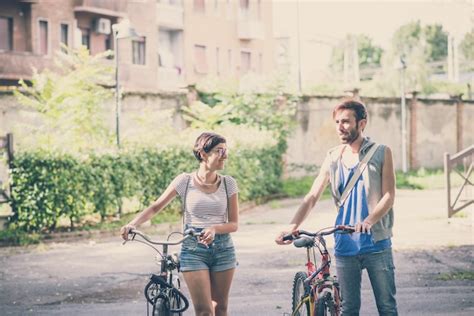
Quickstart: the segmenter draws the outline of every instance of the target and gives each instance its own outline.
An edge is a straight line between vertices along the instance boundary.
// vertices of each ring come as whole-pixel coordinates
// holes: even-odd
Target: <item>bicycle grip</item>
[[[282,241],[290,241],[294,240],[294,236],[292,234],[288,234],[288,235],[283,236]]]

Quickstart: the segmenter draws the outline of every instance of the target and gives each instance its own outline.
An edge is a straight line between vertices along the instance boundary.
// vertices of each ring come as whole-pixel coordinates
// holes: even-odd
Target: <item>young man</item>
[[[343,298],[342,315],[359,315],[361,300],[361,274],[363,269],[367,270],[374,293],[379,315],[398,315],[395,297],[396,292],[391,244],[393,220],[393,206],[395,191],[395,177],[391,150],[387,146],[379,145],[356,182],[344,201],[340,200],[345,188],[361,162],[375,143],[362,135],[367,122],[367,110],[361,102],[350,100],[337,105],[334,109],[333,114],[336,130],[342,145],[329,150],[318,175],[291,222],[289,229],[278,236],[275,241],[279,244],[288,244],[281,239],[285,234],[296,231],[314,206],[329,182],[335,203],[339,206],[335,225],[354,225],[356,230],[354,234],[336,234],[335,241],[336,266]]]

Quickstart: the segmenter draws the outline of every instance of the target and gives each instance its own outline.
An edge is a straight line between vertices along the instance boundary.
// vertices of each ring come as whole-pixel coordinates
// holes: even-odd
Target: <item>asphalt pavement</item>
[[[153,252],[142,244],[128,243],[123,246],[118,236],[102,236],[68,242],[52,242],[24,248],[20,247],[0,248],[0,315],[146,315],[146,306],[142,292],[149,273],[158,271]],[[448,219],[445,211],[444,191],[411,191],[399,190],[397,194],[395,208],[395,227],[393,241],[394,258],[396,267],[397,297],[400,315],[474,315],[473,247],[473,209],[467,210],[456,218]],[[239,231],[233,234],[239,262],[230,297],[230,315],[284,315],[291,312],[291,287],[294,274],[304,268],[305,254],[303,250],[290,246],[278,246],[273,241],[276,234],[286,227],[301,199],[287,199],[269,202],[241,214]],[[310,231],[332,225],[335,218],[335,211],[330,201],[320,201],[302,227]],[[368,278],[364,275],[363,282],[361,315],[377,315],[376,307]],[[160,225],[156,237],[164,236],[164,232],[174,228]],[[192,308],[184,315],[194,315]],[[332,237],[327,242],[332,246]]]

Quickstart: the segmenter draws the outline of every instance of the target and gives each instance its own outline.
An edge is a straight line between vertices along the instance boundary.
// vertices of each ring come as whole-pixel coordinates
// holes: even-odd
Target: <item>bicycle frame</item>
[[[331,258],[326,246],[324,236],[337,232],[354,232],[353,228],[345,226],[337,226],[328,231],[321,230],[316,233],[311,233],[301,230],[292,235],[285,236],[283,240],[291,240],[296,239],[302,235],[313,237],[304,239],[300,242],[295,242],[295,247],[305,247],[307,252],[306,272],[307,278],[303,281],[305,292],[292,312],[292,316],[299,315],[301,307],[306,304],[309,307],[310,315],[314,316],[316,313],[317,304],[320,299],[328,295],[333,299],[335,315],[339,315],[340,309],[340,300],[338,284],[336,278],[332,277],[330,273]],[[315,247],[319,250],[321,257],[321,263],[316,270],[316,260]]]

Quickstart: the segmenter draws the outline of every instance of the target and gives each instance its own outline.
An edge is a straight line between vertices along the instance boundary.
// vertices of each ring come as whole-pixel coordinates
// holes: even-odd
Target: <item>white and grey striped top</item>
[[[219,185],[218,189],[212,193],[205,193],[201,191],[195,186],[192,174],[182,173],[173,180],[173,185],[176,191],[183,201],[185,193],[186,187],[189,177],[191,177],[187,191],[186,204],[186,208],[184,216],[184,224],[190,226],[198,228],[205,228],[210,226],[227,222],[227,200],[225,187],[223,178]],[[225,177],[227,188],[228,197],[230,197],[238,192],[238,188],[236,180],[230,176],[221,176]]]

